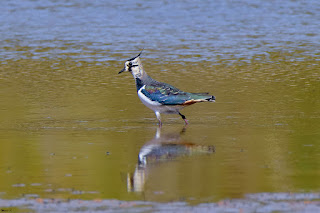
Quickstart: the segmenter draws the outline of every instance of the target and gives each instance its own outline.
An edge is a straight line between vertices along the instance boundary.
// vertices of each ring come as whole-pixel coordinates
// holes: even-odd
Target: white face
[[[136,58],[135,59],[130,61],[126,61],[124,66],[123,70],[120,71],[120,73],[126,71],[131,72],[134,77],[138,77],[141,76],[141,72],[139,66],[138,60],[140,59]]]
[[[138,66],[139,65],[133,62],[135,61],[126,61],[125,63],[125,67],[126,71],[127,71],[131,72],[133,68]]]

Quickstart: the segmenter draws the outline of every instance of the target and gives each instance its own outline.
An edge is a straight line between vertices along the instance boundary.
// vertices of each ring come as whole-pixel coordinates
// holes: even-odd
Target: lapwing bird
[[[185,107],[199,102],[215,102],[215,97],[206,93],[191,93],[182,91],[175,87],[168,84],[157,81],[151,78],[145,71],[143,67],[142,63],[140,59],[141,51],[137,56],[130,59],[126,61],[123,69],[119,73],[119,74],[126,71],[131,73],[135,80],[138,95],[143,104],[155,112],[157,118],[159,122],[159,126],[162,125],[160,113],[171,114],[179,114],[185,122],[186,126],[188,123],[186,117],[180,113],[180,110]]]

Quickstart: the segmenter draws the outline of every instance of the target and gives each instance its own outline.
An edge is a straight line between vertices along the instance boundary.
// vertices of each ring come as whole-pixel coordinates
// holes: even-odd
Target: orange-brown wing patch
[[[189,105],[196,104],[194,103],[205,101],[200,99],[196,100],[192,100],[194,99],[186,101],[181,105]]]

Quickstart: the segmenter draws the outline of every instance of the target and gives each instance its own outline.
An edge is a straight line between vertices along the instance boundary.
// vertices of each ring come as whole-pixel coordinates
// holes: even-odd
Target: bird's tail
[[[215,102],[215,96],[209,95],[209,93],[205,92],[207,93],[190,93],[192,94],[192,98],[197,99],[203,99],[203,101]]]
[[[191,97],[196,100],[203,101],[215,102],[215,96],[209,95],[209,93],[192,93],[192,96]]]
[[[211,97],[204,99],[210,102],[215,102],[215,96],[209,96]]]

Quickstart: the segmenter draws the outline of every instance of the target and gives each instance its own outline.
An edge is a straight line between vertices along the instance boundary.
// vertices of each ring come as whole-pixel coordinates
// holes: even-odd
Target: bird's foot
[[[188,121],[184,115],[179,112],[179,114],[185,122],[185,125],[188,125],[189,124]]]
[[[158,123],[159,127],[162,127],[161,116],[159,112],[157,111],[155,111],[156,116],[158,120]]]
[[[182,119],[185,121],[185,125],[188,125],[189,123],[187,119]]]

